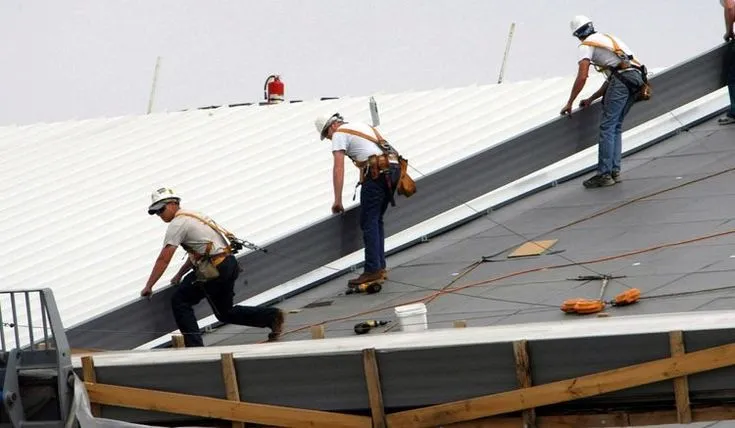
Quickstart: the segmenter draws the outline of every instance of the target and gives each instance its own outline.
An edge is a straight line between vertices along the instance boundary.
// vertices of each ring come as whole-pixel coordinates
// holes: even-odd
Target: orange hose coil
[[[629,305],[635,303],[639,301],[641,295],[641,291],[635,287],[617,295],[612,303],[616,306],[622,306]]]

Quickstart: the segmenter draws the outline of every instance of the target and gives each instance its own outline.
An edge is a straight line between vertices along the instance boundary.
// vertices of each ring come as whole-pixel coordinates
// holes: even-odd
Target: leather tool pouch
[[[194,264],[195,270],[195,274],[198,281],[204,282],[209,281],[215,279],[219,277],[219,272],[217,268],[213,263],[211,257],[205,256],[197,260]]]
[[[396,190],[398,194],[403,196],[408,197],[412,196],[416,191],[416,185],[414,180],[409,176],[407,172],[408,166],[408,160],[402,157],[399,157],[400,172],[400,176]]]

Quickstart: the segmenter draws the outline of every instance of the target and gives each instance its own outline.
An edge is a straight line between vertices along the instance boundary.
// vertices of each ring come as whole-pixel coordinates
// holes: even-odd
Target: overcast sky
[[[361,95],[496,83],[511,22],[517,23],[505,75],[506,82],[573,74],[576,70],[576,40],[570,35],[569,20],[578,13],[592,17],[597,29],[621,37],[650,68],[670,66],[719,44],[725,29],[719,0],[327,0],[264,1],[260,0],[119,0],[0,0],[0,125],[146,113],[156,58],[162,57],[153,111],[163,111],[262,100],[264,79],[270,74],[281,74],[286,86],[286,99],[310,99],[326,96]]]

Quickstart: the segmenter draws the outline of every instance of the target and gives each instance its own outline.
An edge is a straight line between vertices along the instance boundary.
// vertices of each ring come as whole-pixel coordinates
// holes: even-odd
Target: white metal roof
[[[2,289],[52,287],[65,325],[69,328],[138,298],[161,246],[166,225],[146,213],[151,190],[169,185],[182,195],[184,207],[202,210],[238,235],[263,246],[329,216],[332,199],[330,143],[320,142],[312,122],[317,115],[339,111],[349,120],[369,121],[368,96],[267,106],[249,106],[20,126],[0,127],[0,240],[5,244],[0,252],[0,273]],[[381,130],[421,174],[429,174],[555,118],[567,98],[572,78],[555,79],[375,96],[381,113]],[[344,191],[346,209],[359,202],[352,200],[353,187],[347,184]],[[602,81],[595,75],[582,96],[588,96]],[[184,252],[177,254],[164,279],[177,269]],[[345,183],[356,183],[356,171],[349,167]]]

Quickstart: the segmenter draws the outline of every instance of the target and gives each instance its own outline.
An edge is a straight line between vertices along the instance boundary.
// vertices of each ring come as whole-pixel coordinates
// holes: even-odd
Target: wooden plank
[[[520,388],[528,388],[532,386],[532,381],[530,361],[528,350],[528,344],[526,340],[521,340],[513,342],[516,369],[516,373]],[[536,428],[536,413],[534,408],[523,410],[522,416],[524,428]]]
[[[554,404],[630,388],[701,372],[735,365],[735,344],[729,344],[695,352],[580,377],[522,389],[395,413],[387,416],[389,426],[412,427],[429,427],[470,420]]]
[[[91,401],[99,404],[115,406],[217,419],[247,422],[258,424],[288,427],[351,427],[370,428],[372,425],[369,417],[313,410],[241,402],[237,403],[227,400],[215,398],[119,386],[84,382]]]
[[[240,396],[236,372],[234,364],[233,353],[225,353],[221,355],[221,359],[223,378],[225,386],[226,398],[231,401],[240,402]],[[233,421],[232,424],[232,428],[244,428],[244,423]]]
[[[378,366],[375,349],[365,349],[362,353],[364,370],[372,419],[372,428],[386,428],[386,419],[384,407]]]
[[[325,337],[325,332],[324,325],[315,325],[311,326],[311,331],[312,339],[324,339]]]
[[[81,358],[82,368],[82,373],[84,381],[87,382],[96,383],[96,371],[94,365],[93,357],[89,356],[84,356]],[[101,405],[92,403],[90,407],[93,416],[98,417],[101,415]]]
[[[184,348],[185,344],[183,335],[172,335],[172,347],[175,348]]]
[[[618,412],[602,414],[581,414],[559,415],[537,416],[537,424],[542,428],[567,428],[620,427],[660,425],[677,423],[677,415],[675,410],[658,410],[660,411],[636,412]],[[491,417],[476,420],[445,425],[446,428],[523,428],[523,422],[519,417]],[[735,407],[719,407],[698,408],[692,411],[694,422],[722,421],[735,419]]]
[[[685,376],[684,376],[673,379],[677,412],[677,422],[680,424],[689,424],[692,420],[689,395],[688,382],[688,378]],[[673,331],[669,333],[671,355],[676,356],[685,355],[685,348],[683,340],[683,335],[682,331]]]
[[[539,255],[553,246],[559,240],[555,239],[550,240],[530,241],[523,244],[507,256],[509,258],[519,257],[534,256]]]

